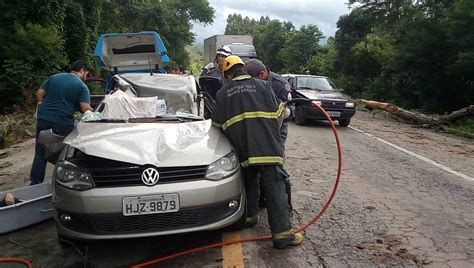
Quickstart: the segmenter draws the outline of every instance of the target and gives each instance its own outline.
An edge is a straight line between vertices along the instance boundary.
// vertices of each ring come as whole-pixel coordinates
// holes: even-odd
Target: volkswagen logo
[[[156,184],[157,183],[159,179],[159,175],[158,171],[154,168],[148,168],[143,171],[141,178],[144,184],[148,186],[152,186]]]

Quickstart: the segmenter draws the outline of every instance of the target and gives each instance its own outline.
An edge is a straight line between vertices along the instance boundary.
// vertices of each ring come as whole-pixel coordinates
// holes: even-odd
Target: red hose
[[[320,219],[320,218],[328,208],[332,201],[336,193],[339,183],[342,167],[342,151],[340,142],[335,125],[327,113],[319,104],[313,103],[312,105],[317,107],[325,116],[329,122],[333,131],[337,145],[338,155],[338,167],[336,179],[333,188],[332,192],[329,198],[318,214],[317,214],[309,221],[305,224],[294,231],[296,233],[303,231]],[[217,243],[199,247],[193,248],[185,251],[162,257],[148,261],[137,264],[131,266],[131,268],[139,268],[165,261],[170,259],[189,254],[200,251],[224,246],[237,243],[242,243],[246,242],[255,241],[271,240],[273,238],[270,236],[266,236],[262,237],[255,237],[245,238],[237,240]]]
[[[12,263],[16,263],[23,264],[30,268],[32,267],[32,262],[19,258],[0,258],[0,263]],[[0,268],[2,265],[0,264]]]

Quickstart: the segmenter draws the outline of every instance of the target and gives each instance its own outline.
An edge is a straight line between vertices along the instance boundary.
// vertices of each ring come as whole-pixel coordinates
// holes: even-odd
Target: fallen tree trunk
[[[376,109],[385,111],[399,118],[421,125],[425,125],[429,127],[437,126],[453,122],[465,116],[474,114],[474,105],[471,105],[459,110],[455,111],[450,114],[437,117],[433,117],[425,115],[421,113],[417,113],[405,110],[393,104],[361,99],[357,100],[358,105],[359,104],[370,110]]]
[[[460,118],[465,116],[474,114],[474,105],[470,105],[462,109],[455,111],[448,115],[445,115],[441,116],[438,118],[437,119],[438,124],[442,124],[445,122],[451,122],[455,121]]]

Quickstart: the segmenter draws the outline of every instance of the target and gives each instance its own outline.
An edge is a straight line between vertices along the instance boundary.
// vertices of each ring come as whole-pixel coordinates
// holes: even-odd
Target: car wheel
[[[306,119],[304,115],[303,110],[301,107],[302,106],[297,106],[295,112],[295,117],[294,119],[296,124],[299,125],[304,125],[306,123]]]
[[[347,127],[350,123],[350,120],[352,119],[339,119],[338,122],[339,122],[339,126],[343,127]]]

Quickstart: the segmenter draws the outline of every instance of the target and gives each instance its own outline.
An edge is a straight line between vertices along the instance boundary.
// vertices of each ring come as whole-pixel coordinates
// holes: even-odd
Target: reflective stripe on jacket
[[[269,83],[265,81],[254,79],[246,75],[237,77],[228,83],[217,92],[216,100],[216,104],[212,113],[212,121],[214,126],[221,128],[234,146],[236,150],[243,167],[250,165],[283,164],[282,152],[280,144],[278,116],[279,118],[284,111],[284,106],[279,101],[273,92]]]

